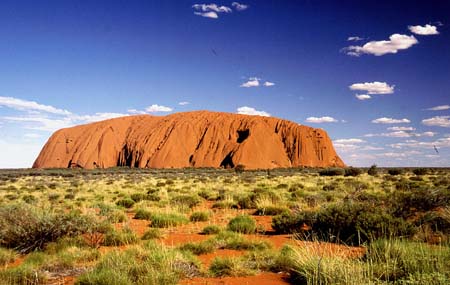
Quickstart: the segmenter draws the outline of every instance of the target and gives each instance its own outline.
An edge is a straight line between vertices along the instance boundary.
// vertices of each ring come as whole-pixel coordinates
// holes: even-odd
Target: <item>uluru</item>
[[[278,118],[205,111],[193,111],[162,116],[142,115],[122,117],[58,130],[49,139],[33,164],[33,168],[70,168],[77,167],[86,169],[125,166],[143,168],[174,168],[197,167],[232,168],[241,164],[247,169],[261,169],[295,167],[344,167],[344,163],[336,153],[330,139],[325,131]]]

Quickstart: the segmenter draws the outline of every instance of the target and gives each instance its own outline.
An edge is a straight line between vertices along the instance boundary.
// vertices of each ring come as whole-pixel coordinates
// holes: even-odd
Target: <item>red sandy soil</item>
[[[286,275],[284,274],[270,273],[264,272],[254,276],[238,277],[233,277],[211,278],[195,278],[181,281],[179,285],[284,285],[291,284],[285,281]]]

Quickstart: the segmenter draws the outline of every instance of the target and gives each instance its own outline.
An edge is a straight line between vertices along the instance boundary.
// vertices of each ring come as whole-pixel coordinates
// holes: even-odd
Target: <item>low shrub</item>
[[[114,229],[106,233],[104,237],[103,245],[108,246],[119,246],[133,244],[137,242],[138,241],[138,237],[137,236],[132,230],[128,228],[125,228],[120,231]]]
[[[319,172],[320,177],[321,176],[340,176],[345,174],[345,170],[341,168],[329,168],[321,170]]]
[[[137,209],[135,213],[134,219],[145,220],[150,220],[151,218],[152,213],[150,211],[143,209]]]
[[[222,258],[216,257],[212,262],[209,268],[210,274],[215,277],[230,276],[236,277],[241,276],[246,276],[255,274],[255,272],[249,269],[241,260],[237,258],[229,257]]]
[[[162,233],[159,229],[155,228],[153,228],[148,230],[143,234],[143,235],[141,239],[144,240],[158,239],[162,238],[163,234]]]
[[[357,176],[361,174],[362,174],[362,170],[358,168],[350,167],[349,168],[345,168],[345,175],[343,176]]]
[[[66,236],[75,236],[87,231],[89,227],[94,222],[77,212],[52,212],[32,207],[25,204],[16,204],[18,205],[4,206],[0,207],[0,245],[9,248],[14,248],[23,254],[38,249],[43,249],[46,244],[57,240]]]
[[[201,232],[201,234],[207,235],[218,234],[221,230],[221,228],[215,225],[210,225],[205,227],[204,227]]]
[[[188,251],[196,255],[198,255],[210,253],[214,252],[216,248],[214,243],[211,241],[207,240],[207,241],[196,243],[191,243],[193,242],[186,243],[180,246],[179,249],[184,251]]]
[[[403,170],[398,168],[394,168],[392,169],[388,169],[388,173],[389,175],[394,176],[401,175],[403,172]]]
[[[116,202],[116,205],[121,206],[125,208],[129,208],[134,207],[132,206],[136,203],[135,202],[133,199],[129,198],[123,198],[125,199],[121,199]]]
[[[253,219],[248,215],[239,215],[229,221],[228,225],[228,229],[231,231],[240,233],[249,234],[255,233],[257,228],[255,220]]]
[[[197,195],[180,195],[176,196],[171,199],[171,203],[184,205],[190,208],[192,208],[200,204],[201,200]]]
[[[210,214],[209,216],[209,212],[201,211],[202,212],[198,211],[200,212],[193,212],[190,217],[190,221],[195,222],[204,221],[208,221]]]
[[[152,227],[159,228],[164,228],[176,226],[188,223],[189,221],[186,217],[178,214],[172,213],[153,213],[151,216],[150,220],[151,222],[150,226]]]

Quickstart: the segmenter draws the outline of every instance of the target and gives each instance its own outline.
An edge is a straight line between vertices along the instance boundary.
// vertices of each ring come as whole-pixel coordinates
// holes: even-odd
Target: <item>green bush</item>
[[[398,168],[394,168],[392,169],[388,169],[388,173],[389,175],[394,176],[401,175],[403,172],[403,170]]]
[[[204,227],[202,231],[201,230],[201,234],[208,235],[216,234],[220,232],[221,230],[221,228],[215,225],[210,225],[205,227]]]
[[[425,175],[428,173],[428,169],[424,168],[415,168],[417,169],[413,169],[413,173],[418,176]]]
[[[137,209],[135,213],[134,219],[145,220],[150,220],[151,218],[152,213],[150,211],[143,209]]]
[[[373,165],[369,168],[367,172],[368,174],[368,175],[372,176],[376,176],[378,174],[378,170],[377,165],[373,164],[375,165]]]
[[[125,228],[120,231],[116,230],[112,230],[108,232],[105,234],[103,244],[106,246],[119,246],[133,244],[137,242],[138,240],[137,236],[132,230],[128,228]]]
[[[193,212],[190,217],[190,221],[195,222],[204,221],[208,221],[209,217],[209,212],[201,211],[203,212],[198,211],[200,212]]]
[[[255,220],[253,219],[248,215],[239,215],[229,221],[228,225],[228,229],[231,231],[240,233],[249,234],[255,233],[257,228]]]
[[[133,207],[133,206],[135,203],[135,201],[130,198],[123,198],[125,199],[118,200],[116,203],[116,205],[121,206],[125,208],[129,208]]]
[[[357,176],[361,174],[362,174],[362,173],[361,169],[352,167],[348,167],[350,168],[345,168],[345,172],[344,176]]]
[[[321,176],[341,176],[345,174],[345,170],[341,168],[329,168],[321,170],[319,172],[320,177]]]
[[[46,244],[57,240],[66,236],[75,236],[87,231],[90,225],[92,225],[92,221],[86,217],[81,215],[77,212],[52,212],[32,207],[25,204],[16,204],[18,205],[4,206],[0,207],[0,245],[9,248],[14,248],[23,254],[38,249],[43,249]]]
[[[180,246],[179,248],[180,250],[192,252],[193,254],[198,255],[210,253],[215,251],[216,248],[214,243],[210,241],[206,241],[202,242],[196,243],[189,242],[191,243],[186,243]]]
[[[188,219],[185,217],[181,215],[173,213],[153,213],[151,216],[150,220],[151,222],[150,226],[152,227],[159,228],[164,228],[176,226],[188,223]]]
[[[141,239],[144,240],[158,239],[162,237],[163,235],[160,230],[156,228],[152,228],[152,229],[147,230],[143,235]]]
[[[184,205],[190,208],[192,208],[200,204],[201,200],[197,195],[180,195],[176,196],[171,199],[171,203]]]

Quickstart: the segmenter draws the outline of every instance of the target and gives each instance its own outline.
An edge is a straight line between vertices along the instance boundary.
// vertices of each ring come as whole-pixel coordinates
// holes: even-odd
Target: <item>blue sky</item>
[[[374,163],[381,166],[450,166],[450,1],[260,1],[220,1],[210,2],[177,0],[121,1],[40,1],[2,0],[0,6],[0,167],[30,167],[42,146],[55,129],[118,116],[145,113],[160,115],[193,110],[207,110],[275,116],[327,130],[338,152],[348,165],[369,166]]]

